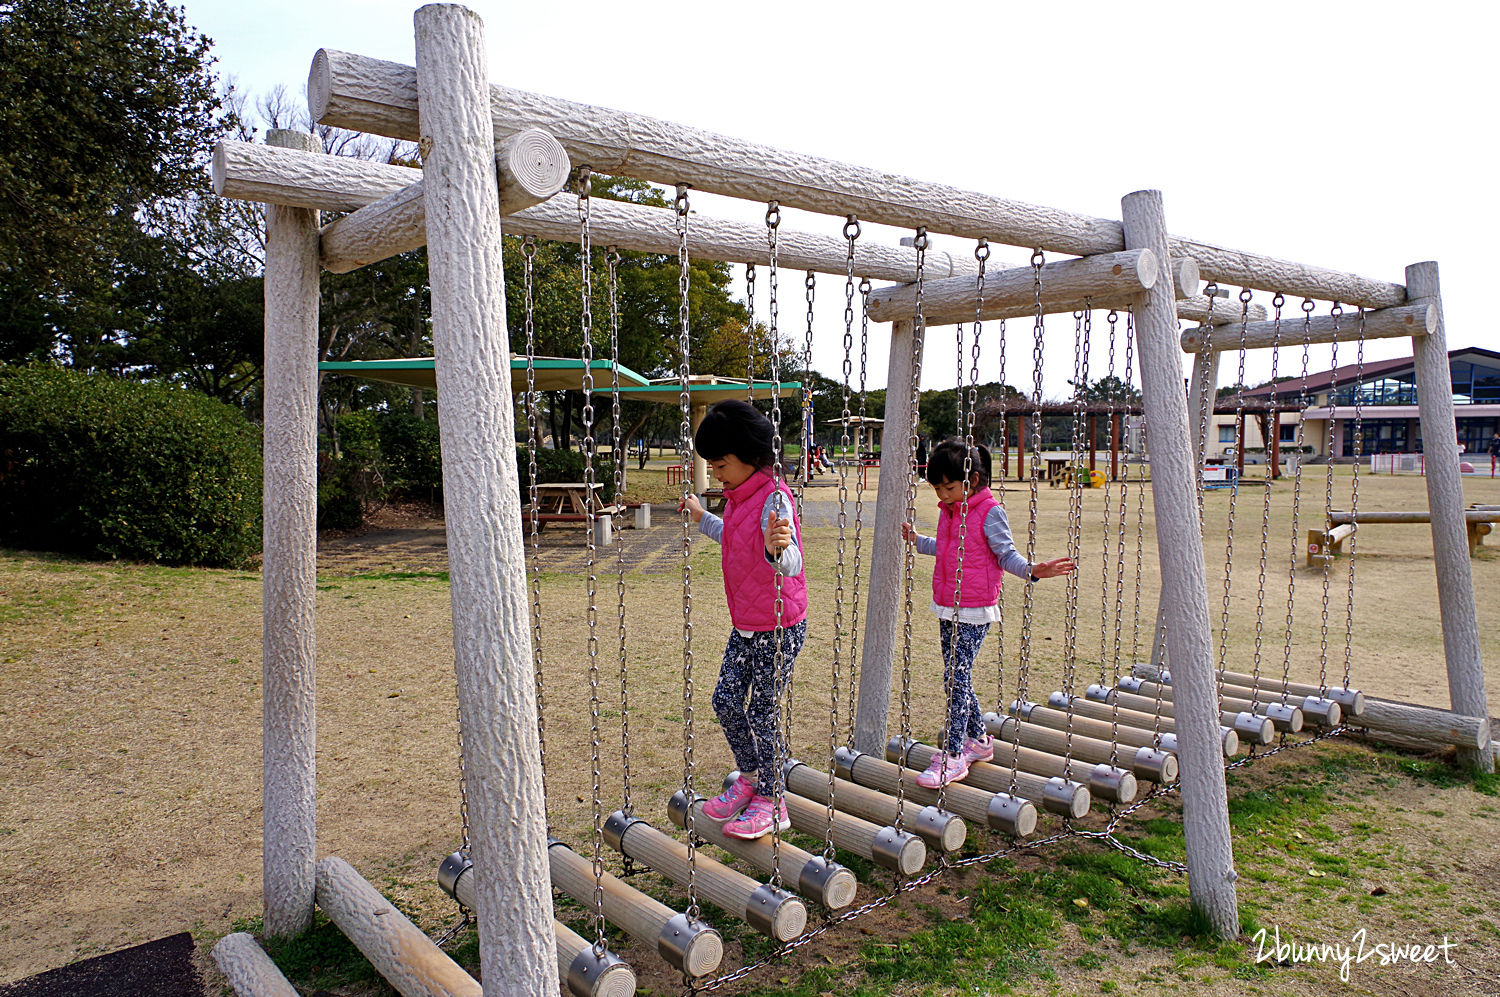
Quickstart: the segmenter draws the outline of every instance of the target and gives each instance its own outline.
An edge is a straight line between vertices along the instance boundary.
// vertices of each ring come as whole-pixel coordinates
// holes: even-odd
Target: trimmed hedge
[[[258,431],[233,407],[183,388],[131,381],[44,365],[0,368],[0,541],[24,548],[176,564],[238,567],[250,561],[260,548],[261,455]]]

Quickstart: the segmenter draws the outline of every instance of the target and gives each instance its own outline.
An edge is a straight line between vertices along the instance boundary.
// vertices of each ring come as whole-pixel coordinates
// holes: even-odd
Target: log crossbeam
[[[864,221],[957,236],[1082,257],[1126,250],[1123,222],[1025,203],[754,143],[644,115],[593,106],[492,84],[490,88],[492,123],[497,140],[529,126],[552,131],[577,163],[670,186],[685,182],[700,190],[839,216],[852,212]],[[401,64],[323,48],[315,56],[308,80],[309,108],[316,122],[415,141],[419,136],[414,68]],[[1379,309],[1406,302],[1405,286],[1173,236],[1167,240],[1171,256],[1195,259],[1207,280]]]

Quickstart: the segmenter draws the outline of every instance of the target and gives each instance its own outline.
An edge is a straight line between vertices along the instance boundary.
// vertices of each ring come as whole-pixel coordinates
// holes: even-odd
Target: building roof
[[[1414,356],[1344,365],[1332,370],[1308,375],[1305,388],[1310,392],[1325,390],[1331,385],[1352,383],[1356,380],[1366,381],[1372,378],[1414,368]],[[1302,389],[1302,379],[1298,376],[1272,384],[1263,385],[1243,392],[1246,399],[1283,395]],[[1500,364],[1500,352],[1476,347],[1449,350],[1449,364],[1468,355]]]

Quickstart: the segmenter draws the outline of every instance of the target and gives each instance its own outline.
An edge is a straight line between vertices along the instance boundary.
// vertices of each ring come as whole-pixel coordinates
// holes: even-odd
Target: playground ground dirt
[[[0,983],[186,928],[206,945],[260,909],[260,581],[258,573],[79,562],[7,551],[0,558],[0,919]],[[455,915],[431,876],[438,860],[460,843],[450,621],[441,523],[407,515],[355,536],[323,538],[319,582],[319,852],[343,856],[435,933]],[[1472,788],[1417,778],[1361,746],[1335,747],[1336,780],[1322,748],[1256,766],[1236,778],[1233,793],[1272,793],[1283,778],[1323,780],[1328,803],[1299,831],[1271,820],[1236,827],[1242,899],[1261,925],[1307,941],[1346,942],[1361,928],[1375,942],[1452,938],[1454,965],[1353,966],[1348,993],[1491,994],[1500,975],[1500,804]],[[647,532],[622,531],[631,671],[631,762],[637,810],[654,812],[682,780],[681,532],[661,522]],[[1356,685],[1384,697],[1447,704],[1430,548],[1423,527],[1363,528],[1357,543],[1351,671]],[[551,811],[558,835],[584,849],[589,839],[588,662],[579,537],[549,530],[542,559]],[[1323,993],[1345,986],[1329,963],[1290,966],[1254,977],[1154,945],[1126,946],[1067,918],[1041,957],[1052,975],[1010,981],[1019,992]],[[807,540],[815,623],[799,665],[793,747],[805,759],[827,755],[837,535],[828,518],[833,489],[810,489]],[[840,929],[743,984],[748,990],[859,962],[932,920],[963,919],[983,873],[971,872]],[[1103,521],[1118,518],[1119,489],[1085,493],[1077,650],[1080,685],[1113,665],[1117,540],[1106,546]],[[727,626],[714,547],[700,540],[693,544],[698,788],[707,789],[730,764],[706,698]],[[1244,487],[1236,504],[1227,660],[1249,667],[1255,652],[1263,488]],[[1261,668],[1279,675],[1285,648],[1291,483],[1272,488]],[[605,797],[617,800],[620,781],[614,560],[599,565]],[[1038,585],[1031,623],[1032,693],[1040,697],[1063,681],[1065,583]],[[913,729],[936,730],[940,669],[925,583],[915,585]],[[1292,641],[1293,677],[1317,676],[1324,575],[1297,560]],[[1490,549],[1472,561],[1492,712],[1500,705],[1500,556]],[[1020,589],[1008,590],[1003,645],[993,633],[976,684],[988,707],[1000,696],[997,652],[1004,651],[1004,687],[1013,693],[1022,631]],[[1361,478],[1360,509],[1424,508],[1421,478]],[[1342,678],[1348,560],[1330,572],[1328,671]],[[1067,494],[1040,490],[1038,556],[1062,553],[1067,537]],[[1132,655],[1136,487],[1128,492],[1120,657]],[[1229,492],[1207,497],[1209,588],[1221,592]],[[1146,492],[1142,616],[1155,611],[1154,541]],[[652,956],[635,954],[643,989],[671,992],[674,980]],[[1500,481],[1467,479],[1466,501],[1500,503]],[[1026,489],[1011,484],[1005,496],[1013,521],[1025,523]],[[1045,852],[1017,860],[1020,875],[1049,866]],[[1304,481],[1304,500],[1321,507],[1323,480]],[[840,708],[847,709],[848,646],[842,647]],[[921,496],[919,522],[932,523],[930,496]],[[859,969],[849,968],[840,988],[860,985]],[[929,992],[923,985],[892,984],[894,993]],[[845,575],[846,629],[853,580]]]

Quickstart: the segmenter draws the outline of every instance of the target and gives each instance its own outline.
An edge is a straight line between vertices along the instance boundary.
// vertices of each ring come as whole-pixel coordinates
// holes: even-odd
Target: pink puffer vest
[[[962,585],[959,603],[960,607],[976,607],[994,604],[998,598],[1003,579],[1003,571],[984,534],[983,526],[989,511],[999,505],[989,488],[983,488],[970,495],[964,537]],[[960,501],[952,503],[940,503],[936,563],[933,579],[933,600],[939,606],[953,606],[958,560],[960,510],[964,504]]]
[[[737,487],[725,490],[726,501],[721,549],[721,561],[726,597],[733,625],[739,630],[770,631],[776,629],[776,571],[766,558],[761,516],[764,505],[776,484],[769,469],[755,473]],[[806,619],[807,598],[805,562],[802,575],[781,578],[782,611],[780,623],[785,628]],[[778,489],[784,496],[787,510],[795,507],[790,491],[782,483]],[[797,545],[801,547],[800,524],[793,513],[793,530]]]

